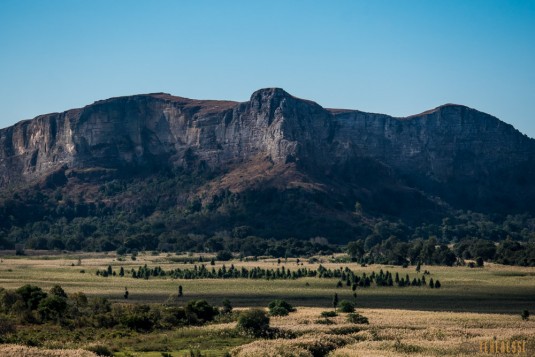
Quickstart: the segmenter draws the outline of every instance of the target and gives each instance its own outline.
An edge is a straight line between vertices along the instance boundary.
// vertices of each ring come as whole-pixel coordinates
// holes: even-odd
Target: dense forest
[[[91,172],[68,179],[76,185],[66,185],[53,177],[40,185],[14,191],[0,192],[0,249],[14,249],[17,244],[22,244],[26,249],[83,251],[117,251],[122,254],[140,251],[191,252],[235,252],[242,256],[302,257],[317,254],[330,254],[343,251],[348,243],[351,257],[364,263],[413,264],[462,264],[463,260],[481,258],[486,261],[519,265],[535,265],[535,218],[528,214],[502,215],[450,210],[450,214],[441,218],[422,215],[420,222],[403,221],[392,216],[380,215],[355,201],[340,202],[338,206],[327,211],[321,194],[298,189],[279,191],[273,188],[239,192],[221,191],[205,199],[194,194],[197,187],[212,177],[204,173],[160,172],[156,175],[115,178],[99,185],[90,177],[95,173]],[[329,214],[350,210],[350,222],[330,219]]]

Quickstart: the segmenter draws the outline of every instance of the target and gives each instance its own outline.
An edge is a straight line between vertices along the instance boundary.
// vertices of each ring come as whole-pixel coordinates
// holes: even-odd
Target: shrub
[[[241,312],[238,318],[237,327],[241,330],[248,334],[255,336],[260,336],[264,334],[268,331],[269,327],[269,322],[270,320],[265,311],[258,309],[249,309]]]
[[[296,310],[292,305],[285,301],[280,299],[279,299],[271,301],[268,306],[270,315],[275,316],[284,316],[288,315],[289,312],[293,312]]]
[[[120,316],[120,320],[122,325],[136,331],[150,331],[154,326],[154,322],[150,314],[149,307],[145,305],[140,305],[142,306],[137,306],[130,311],[123,311]]]
[[[346,300],[340,301],[338,311],[345,313],[351,313],[355,311],[355,307],[354,304]]]
[[[368,318],[364,316],[357,313],[351,313],[347,315],[347,321],[351,323],[360,324],[369,324],[369,322]]]
[[[5,291],[0,292],[0,311],[6,312],[7,313],[17,309],[13,308],[16,303],[19,302],[18,306],[19,305],[21,305],[25,306],[26,305],[22,302],[22,298],[21,295],[15,292],[7,290],[3,290]]]
[[[279,306],[276,306],[271,309],[270,308],[269,314],[272,316],[286,316],[290,313],[289,312],[288,310],[284,308]]]
[[[232,312],[233,308],[231,303],[230,300],[226,299],[224,299],[222,303],[222,307],[221,312],[223,314],[228,314]]]
[[[55,320],[63,315],[67,307],[67,301],[65,298],[55,295],[51,295],[41,300],[38,306],[38,312],[40,313],[42,321],[51,320]]]
[[[205,300],[192,300],[187,303],[185,309],[187,314],[193,314],[200,320],[205,322],[213,320],[218,313],[217,308],[212,306]]]
[[[84,349],[91,352],[93,352],[100,356],[113,356],[113,352],[107,347],[102,345],[92,345],[94,346],[89,346]]]
[[[339,327],[334,327],[325,333],[328,333],[326,334],[341,335],[349,335],[357,333],[361,331],[362,330],[358,327],[352,326],[343,326]]]
[[[232,253],[230,251],[226,250],[223,250],[218,252],[215,258],[218,261],[228,261],[232,259],[233,257]]]
[[[15,326],[15,325],[12,320],[5,316],[0,315],[0,341],[2,340],[2,336],[6,335],[7,334],[12,333],[16,331]]]
[[[476,259],[476,263],[477,267],[483,267],[484,265],[484,261],[482,257],[477,257]]]
[[[50,293],[52,295],[63,298],[67,299],[67,295],[63,289],[60,285],[56,285],[51,288]]]
[[[16,293],[20,294],[27,307],[31,310],[35,310],[38,306],[41,300],[43,300],[47,295],[42,289],[38,287],[33,285],[28,284],[23,286],[16,290]]]
[[[322,313],[321,311],[321,316],[326,318],[331,317],[336,317],[338,314],[334,311],[323,311]]]
[[[315,321],[316,324],[331,325],[336,323],[328,318],[322,318],[324,319],[319,319]]]

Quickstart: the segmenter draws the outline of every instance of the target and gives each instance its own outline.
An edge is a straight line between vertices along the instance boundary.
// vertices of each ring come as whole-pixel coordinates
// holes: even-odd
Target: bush
[[[484,261],[482,257],[477,257],[476,259],[476,263],[477,267],[483,267],[484,265]]]
[[[200,320],[204,322],[212,321],[218,313],[218,309],[214,307],[209,304],[206,300],[192,300],[187,303],[185,309],[187,314],[193,314]]]
[[[285,316],[289,314],[289,312],[293,312],[297,310],[292,306],[292,305],[285,301],[280,299],[279,299],[271,301],[268,306],[270,315],[275,316]]]
[[[336,323],[328,318],[322,318],[324,319],[319,319],[315,321],[316,324],[331,325]]]
[[[117,311],[120,318],[121,324],[130,329],[138,331],[151,331],[155,324],[155,322],[150,312],[150,307],[146,305],[139,305],[131,308],[125,309],[121,311]]]
[[[321,316],[326,318],[331,317],[335,317],[339,315],[334,311],[323,311],[322,313],[321,311]]]
[[[33,285],[27,284],[17,289],[16,291],[22,298],[27,307],[31,310],[35,310],[38,306],[41,300],[43,300],[47,295],[42,289],[38,287]]]
[[[237,324],[237,328],[248,334],[255,336],[260,336],[264,334],[268,331],[269,327],[269,322],[270,320],[265,311],[258,309],[250,309],[244,311],[240,313]]]
[[[51,295],[41,300],[38,306],[38,312],[40,313],[42,321],[54,320],[62,316],[67,308],[67,299],[56,295]]]
[[[56,285],[51,288],[50,293],[51,295],[66,299],[68,296],[60,285]]]
[[[2,340],[2,336],[15,332],[16,330],[14,322],[7,317],[5,316],[0,315],[0,341]]]
[[[233,308],[231,303],[228,299],[225,299],[224,301],[223,299],[221,312],[223,314],[228,314],[232,312]]]
[[[360,324],[369,324],[369,322],[368,318],[364,316],[357,313],[351,313],[347,315],[347,321],[351,323]]]
[[[339,305],[338,311],[345,313],[351,313],[355,311],[355,307],[354,304],[349,301],[345,300],[344,300],[340,302]]]
[[[100,356],[112,356],[114,355],[112,351],[107,347],[102,345],[92,345],[94,346],[89,346],[84,349],[91,352],[93,352]]]
[[[270,308],[269,314],[272,316],[286,316],[290,313],[289,312],[288,310],[284,308],[279,306],[276,306],[271,309]]]
[[[232,253],[230,251],[226,250],[223,250],[218,252],[215,258],[218,261],[228,261],[232,259],[233,257]]]

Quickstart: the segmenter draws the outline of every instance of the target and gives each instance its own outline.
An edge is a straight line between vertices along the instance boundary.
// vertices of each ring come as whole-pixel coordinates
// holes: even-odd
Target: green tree
[[[17,289],[16,291],[22,298],[27,308],[31,310],[35,310],[38,306],[41,301],[42,300],[47,297],[46,293],[42,291],[42,289],[38,287],[33,285],[27,284]]]
[[[339,304],[338,311],[345,313],[350,313],[355,311],[355,307],[353,303],[349,301],[345,300],[342,300]]]
[[[41,300],[39,304],[37,309],[43,321],[51,320],[55,320],[61,317],[64,313],[67,307],[67,299],[56,295],[51,295]]]
[[[338,295],[336,292],[333,297],[333,299],[332,304],[334,309],[336,310],[337,306],[338,308],[339,300]]]
[[[477,267],[482,267],[484,266],[484,262],[483,258],[479,256],[479,257],[476,258],[476,263]]]
[[[52,295],[57,296],[62,298],[67,299],[67,295],[63,289],[60,285],[55,285],[51,288],[50,293]]]
[[[230,300],[226,299],[224,299],[222,303],[222,308],[221,312],[224,314],[228,314],[232,312],[233,308],[231,303]]]
[[[230,251],[226,250],[223,250],[218,252],[215,258],[218,261],[228,261],[232,259],[233,257],[232,253]]]
[[[356,240],[358,241],[350,242],[347,247],[347,252],[350,256],[353,261],[356,261],[360,260],[363,256],[365,251],[364,250],[364,242],[361,240]]]
[[[242,331],[248,334],[258,337],[264,335],[269,329],[269,324],[270,320],[265,311],[260,309],[250,309],[241,312],[238,318],[237,324],[237,328]]]
[[[268,308],[269,308],[269,312],[271,316],[285,316],[289,314],[289,312],[291,312],[295,311],[295,309],[292,305],[285,301],[280,299],[278,299],[269,303]]]
[[[205,300],[190,300],[186,305],[185,309],[187,314],[193,314],[200,320],[204,322],[212,321],[218,312],[216,308],[212,306]]]
[[[526,321],[530,319],[529,318],[530,314],[528,310],[523,310],[521,314],[521,316],[522,320]]]

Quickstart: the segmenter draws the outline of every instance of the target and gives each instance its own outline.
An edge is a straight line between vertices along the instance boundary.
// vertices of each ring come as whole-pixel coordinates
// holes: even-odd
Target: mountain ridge
[[[458,209],[500,214],[534,212],[535,186],[535,141],[495,117],[461,105],[446,104],[419,114],[402,118],[347,109],[327,109],[314,102],[293,96],[280,88],[265,88],[254,92],[247,102],[199,100],[157,93],[109,98],[80,108],[40,116],[0,130],[0,192],[41,192],[50,198],[51,210],[64,212],[65,199],[55,201],[51,196],[66,197],[83,205],[100,205],[105,212],[136,212],[140,220],[171,211],[179,215],[202,211],[204,223],[184,225],[194,231],[232,229],[236,226],[256,227],[258,234],[303,236],[313,234],[346,240],[364,229],[376,216],[402,220],[410,224],[436,221]],[[142,187],[148,185],[167,187],[138,198],[129,186]],[[271,230],[265,227],[269,218],[280,220]],[[121,182],[122,191],[108,188],[115,182]],[[356,205],[369,216],[355,215]],[[188,185],[181,186],[175,178],[182,177]],[[115,192],[110,196],[102,192]]]

